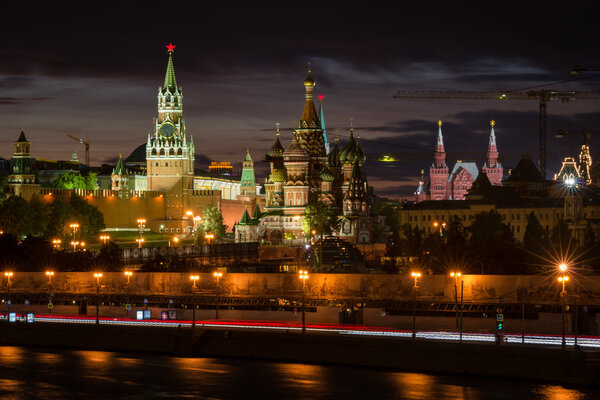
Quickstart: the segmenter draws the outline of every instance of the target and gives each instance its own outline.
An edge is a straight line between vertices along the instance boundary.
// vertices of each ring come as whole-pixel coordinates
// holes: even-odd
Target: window
[[[157,168],[159,165],[159,163],[157,161],[156,164]]]
[[[168,167],[169,165],[169,163],[167,162],[165,162],[165,166]]]

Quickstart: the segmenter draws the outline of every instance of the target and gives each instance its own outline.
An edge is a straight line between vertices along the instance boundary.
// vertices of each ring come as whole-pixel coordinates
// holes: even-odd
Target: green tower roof
[[[24,131],[25,130],[22,130],[18,139],[17,142],[18,143],[28,142],[25,136]]]
[[[124,173],[123,162],[121,154],[120,153],[119,158],[115,167],[113,170],[113,174],[116,175],[122,174]]]
[[[253,214],[252,218],[253,222],[254,222],[258,223],[260,218],[262,215],[260,208],[258,204],[256,204]]]
[[[169,51],[169,55],[167,69],[164,82],[163,88],[168,89],[175,90],[177,89],[177,85],[175,75],[172,58],[172,51]]]
[[[251,223],[251,219],[247,211],[247,209],[245,209],[242,217],[239,224],[242,225],[248,225]]]

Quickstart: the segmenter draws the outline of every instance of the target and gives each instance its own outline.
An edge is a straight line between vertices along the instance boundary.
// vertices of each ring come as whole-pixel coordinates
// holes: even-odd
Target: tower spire
[[[172,58],[174,51],[175,46],[171,43],[166,46],[169,55],[167,68],[163,88],[166,89],[170,89],[177,90],[177,85],[175,75]]]
[[[320,128],[322,129],[326,154],[328,154],[330,150],[330,146],[328,140],[326,131],[326,127],[324,117],[323,104],[323,100],[324,96],[323,95],[319,95],[318,97],[320,102],[319,115],[318,117],[320,122]]]
[[[437,139],[436,150],[434,155],[435,167],[438,168],[445,167],[446,165],[445,161],[446,155],[443,141],[442,128],[442,121],[438,119],[437,125],[438,123],[438,134]]]
[[[305,104],[300,124],[300,128],[307,128],[311,127],[317,128],[319,123],[313,100],[313,90],[316,84],[311,74],[311,65],[309,61],[308,66],[308,74],[304,82],[305,90]]]
[[[490,123],[491,129],[490,133],[489,140],[487,155],[487,167],[492,168],[496,167],[498,163],[498,152],[496,143],[496,139],[494,129],[495,125],[495,121],[491,119]]]

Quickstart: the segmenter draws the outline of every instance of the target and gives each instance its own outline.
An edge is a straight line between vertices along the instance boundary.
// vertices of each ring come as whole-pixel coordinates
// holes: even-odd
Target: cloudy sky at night
[[[247,147],[258,162],[273,142],[275,122],[281,122],[283,145],[290,143],[292,122],[299,119],[303,108],[306,65],[310,60],[317,85],[314,93],[324,95],[325,118],[331,142],[336,131],[342,141],[347,136],[350,116],[370,158],[366,165],[370,184],[383,196],[398,197],[413,193],[419,171],[430,166],[438,119],[444,120],[444,137],[450,165],[457,159],[474,159],[482,165],[487,145],[490,119],[495,119],[499,151],[505,167],[513,167],[522,152],[538,157],[538,101],[402,100],[392,98],[396,90],[502,90],[519,89],[577,78],[583,79],[543,87],[565,90],[600,90],[600,72],[586,72],[574,77],[568,72],[577,64],[600,66],[597,18],[600,13],[599,3],[571,1],[553,9],[548,3],[484,2],[372,2],[357,4],[330,2],[281,2],[276,6],[260,7],[254,3],[202,2],[200,7],[186,7],[184,2],[99,2],[95,8],[88,2],[30,2],[8,1],[4,3],[0,60],[0,157],[11,158],[13,142],[23,128],[32,144],[33,157],[68,160],[75,150],[83,160],[83,149],[65,134],[88,136],[91,143],[91,165],[114,162],[120,152],[125,156],[146,140],[156,113],[156,93],[164,78],[169,41],[176,45],[174,61],[178,84],[183,87],[185,123],[197,146],[196,167],[205,169],[209,161],[230,161],[239,166]],[[548,172],[556,173],[562,158],[577,153],[577,138],[554,139],[553,135],[560,129],[600,128],[600,99],[548,103]],[[412,161],[390,165],[376,162],[377,153],[414,153]],[[591,143],[594,161],[600,156],[600,130]],[[257,163],[257,172],[262,182],[266,169],[264,163]]]

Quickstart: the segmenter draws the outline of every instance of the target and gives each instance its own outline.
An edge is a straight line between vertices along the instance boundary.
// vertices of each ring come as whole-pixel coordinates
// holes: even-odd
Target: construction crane
[[[593,99],[600,99],[600,91],[569,91],[561,90],[544,89],[540,90],[491,91],[411,91],[399,90],[393,97],[399,99],[421,98],[434,99],[462,99],[485,100],[539,100],[539,162],[542,176],[546,177],[546,164],[547,160],[546,145],[547,141],[546,124],[546,102],[554,100],[559,100],[563,102],[568,102],[572,100]]]
[[[89,141],[85,140],[82,139],[70,134],[67,134],[66,136],[82,144],[84,144],[85,148],[85,165],[90,166],[89,161],[89,145],[90,145]]]

